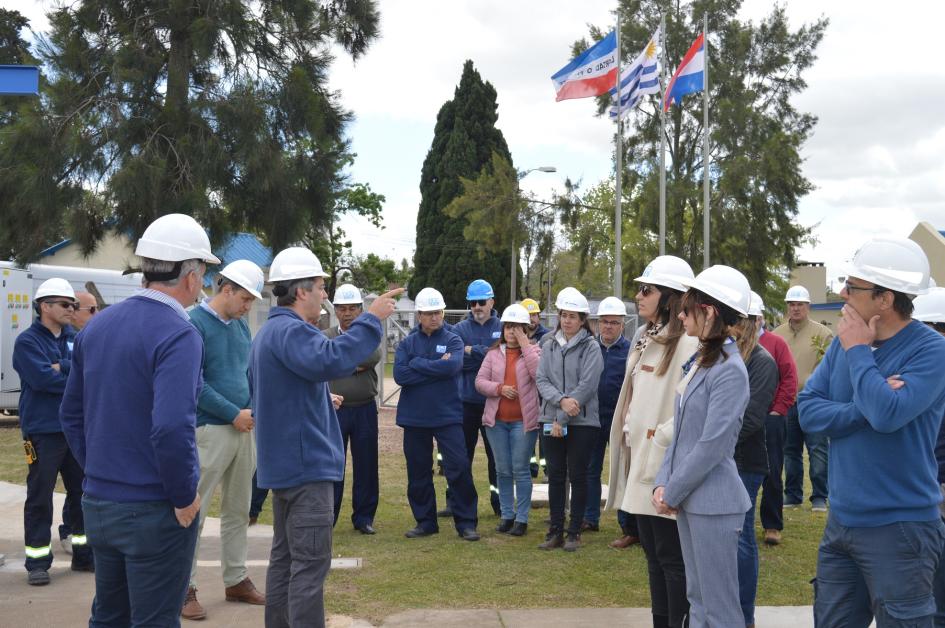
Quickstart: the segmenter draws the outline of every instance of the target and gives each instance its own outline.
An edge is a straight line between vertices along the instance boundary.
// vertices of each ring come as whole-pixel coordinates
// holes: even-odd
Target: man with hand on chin
[[[918,244],[902,238],[876,238],[858,249],[841,295],[845,301],[837,337],[798,398],[802,429],[829,437],[829,489],[832,505],[819,551],[813,615],[818,626],[867,627],[875,616],[878,626],[931,625],[935,607],[932,589],[933,576],[942,550],[945,528],[939,515],[940,492],[934,448],[945,402],[945,383],[940,374],[945,358],[945,339],[912,317],[914,297],[928,292],[929,262]]]

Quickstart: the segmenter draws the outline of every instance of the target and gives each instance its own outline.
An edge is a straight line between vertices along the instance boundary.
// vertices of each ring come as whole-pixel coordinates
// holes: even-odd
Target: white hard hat
[[[512,304],[505,308],[501,317],[501,322],[505,323],[530,324],[530,317],[529,313],[525,307],[519,304]]]
[[[694,274],[689,264],[681,258],[670,255],[665,255],[654,258],[641,275],[633,281],[666,287],[680,291],[684,291],[688,288],[681,281],[694,278]]]
[[[932,287],[926,294],[917,296],[912,302],[914,307],[912,318],[919,321],[930,323],[945,323],[945,288],[939,287]]]
[[[333,302],[334,305],[339,305],[356,304],[363,305],[363,300],[360,290],[352,284],[343,284],[336,289]]]
[[[205,231],[194,218],[183,214],[168,214],[158,218],[149,225],[139,240],[135,250],[137,256],[158,260],[176,262],[192,259],[198,259],[211,264],[218,264],[222,261],[212,254],[209,239]]]
[[[445,309],[445,301],[441,293],[436,289],[427,287],[421,290],[415,297],[415,307],[418,312],[436,311]]]
[[[34,301],[47,297],[55,296],[66,297],[74,301],[76,298],[75,291],[67,280],[60,278],[50,278],[42,283],[37,290],[34,297]]]
[[[582,313],[589,313],[589,305],[587,299],[576,288],[570,287],[566,287],[558,293],[555,305],[558,310],[564,310]]]
[[[234,282],[258,299],[262,298],[262,292],[264,284],[264,274],[261,268],[250,260],[237,260],[227,265],[220,271],[220,275]]]
[[[873,283],[884,288],[909,295],[923,295],[929,290],[930,269],[927,256],[918,244],[906,238],[883,237],[871,240],[864,244],[856,253],[847,274],[854,277]]]
[[[684,280],[684,284],[713,298],[732,309],[743,317],[747,316],[750,299],[750,286],[748,281],[742,273],[733,268],[723,265],[714,265],[704,270],[692,280]]]
[[[748,316],[762,316],[765,308],[762,298],[756,292],[752,291],[750,293],[751,299],[748,311]]]
[[[319,277],[328,277],[329,275],[323,271],[322,265],[313,252],[306,248],[300,247],[290,247],[278,253],[274,258],[270,266],[270,272],[269,281],[276,282]]]
[[[627,314],[625,304],[619,298],[612,296],[611,297],[607,297],[600,302],[597,311],[597,317],[609,315],[618,316],[626,316]]]
[[[801,302],[810,303],[811,301],[809,291],[804,286],[796,285],[789,288],[785,295],[785,302]]]

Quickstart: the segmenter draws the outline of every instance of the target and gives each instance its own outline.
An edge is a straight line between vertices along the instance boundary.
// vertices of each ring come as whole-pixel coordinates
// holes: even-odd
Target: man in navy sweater
[[[394,312],[394,297],[404,290],[394,290],[375,299],[368,311],[355,319],[344,334],[330,340],[316,327],[325,298],[324,281],[326,274],[316,256],[306,248],[292,247],[277,254],[269,268],[278,307],[272,308],[269,318],[252,343],[249,374],[257,436],[257,482],[260,488],[272,489],[274,532],[267,578],[265,623],[268,628],[296,626],[317,627],[325,625],[323,594],[324,581],[330,569],[335,482],[343,480],[345,462],[342,438],[328,382],[351,373],[374,352],[382,337],[381,322]]]
[[[246,569],[248,516],[252,479],[256,465],[256,453],[253,435],[254,421],[249,405],[250,393],[247,374],[251,336],[245,317],[256,299],[260,299],[264,283],[264,272],[251,260],[235,260],[221,270],[216,281],[217,293],[190,310],[190,319],[204,341],[204,356],[202,371],[203,385],[198,398],[196,430],[200,475],[198,490],[202,504],[209,505],[217,487],[222,489],[220,508],[220,540],[226,601],[265,605],[265,597],[258,591],[249,577]],[[205,619],[207,613],[196,597],[197,562],[206,510],[201,511],[189,586],[181,616],[193,620]]]
[[[932,581],[945,541],[945,527],[939,515],[940,492],[934,450],[945,403],[945,384],[940,371],[945,359],[945,338],[912,318],[914,296],[928,292],[929,264],[923,251],[911,239],[877,238],[858,249],[841,295],[846,301],[834,340],[798,398],[802,430],[829,437],[829,476],[830,512],[819,551],[814,606],[815,623],[822,627],[867,627],[875,616],[878,626],[931,626],[935,609]]]
[[[476,531],[478,499],[464,442],[463,431],[463,413],[456,382],[463,365],[463,341],[459,336],[443,329],[444,300],[438,290],[424,287],[415,298],[420,325],[397,346],[393,375],[396,383],[401,386],[396,423],[405,430],[403,443],[408,477],[407,495],[417,526],[406,533],[407,538],[418,538],[438,533],[435,493],[432,472],[432,446],[435,437],[450,492],[450,505],[457,532],[463,540],[476,541],[480,538]]]
[[[461,395],[463,418],[463,429],[468,458],[471,466],[481,432],[487,458],[488,477],[490,486],[490,501],[494,514],[499,515],[499,502],[497,482],[493,455],[482,424],[482,418],[485,408],[485,397],[475,389],[475,379],[488,349],[501,337],[502,325],[494,308],[494,292],[492,286],[483,279],[476,279],[469,284],[466,296],[470,311],[467,317],[450,330],[461,338],[463,342]],[[447,500],[451,503],[451,492],[447,492]]]
[[[72,366],[60,412],[62,426],[74,455],[85,471],[84,517],[89,542],[94,550],[96,585],[90,626],[179,625],[179,613],[186,593],[197,529],[192,523],[199,513],[200,501],[197,491],[199,468],[195,438],[196,406],[201,384],[202,339],[183,308],[193,305],[201,290],[206,263],[220,263],[211,252],[207,234],[192,217],[171,213],[155,220],[143,233],[135,252],[141,259],[145,290],[93,317],[76,340]]]
[[[33,306],[38,316],[30,327],[17,336],[11,362],[20,377],[21,391],[19,402],[20,425],[26,447],[28,464],[27,495],[24,510],[25,554],[29,585],[44,585],[50,582],[48,571],[53,559],[50,543],[53,511],[53,493],[60,473],[67,492],[67,507],[63,508],[63,530],[72,535],[73,550],[72,569],[76,571],[94,571],[91,552],[87,545],[80,503],[82,495],[83,471],[70,451],[59,420],[59,407],[71,367],[74,332],[69,326],[76,306],[75,292],[65,279],[53,278],[43,283],[37,290]]]

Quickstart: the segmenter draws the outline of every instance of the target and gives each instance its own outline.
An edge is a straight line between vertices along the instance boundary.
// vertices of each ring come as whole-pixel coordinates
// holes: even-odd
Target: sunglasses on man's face
[[[82,311],[88,311],[89,313],[94,315],[97,311],[98,307],[94,305],[92,306],[84,307],[80,307],[76,308],[77,310]]]
[[[469,307],[476,306],[485,306],[489,300],[485,299],[479,299],[481,300],[476,300],[470,301],[468,302],[469,306]]]
[[[64,308],[74,310],[78,307],[76,303],[69,301],[47,301],[51,305],[58,305]]]

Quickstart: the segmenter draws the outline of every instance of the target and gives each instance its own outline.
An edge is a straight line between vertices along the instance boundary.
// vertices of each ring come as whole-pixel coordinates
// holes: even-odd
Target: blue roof
[[[264,269],[269,267],[273,258],[272,250],[266,246],[253,234],[240,232],[235,234],[222,246],[214,250],[215,255],[221,259],[224,265],[236,260],[245,259],[253,262]],[[204,278],[204,287],[209,287],[212,283],[216,274],[216,270],[208,271]]]

